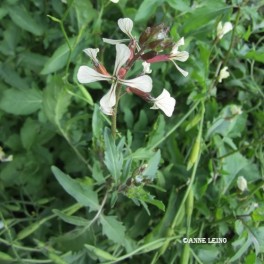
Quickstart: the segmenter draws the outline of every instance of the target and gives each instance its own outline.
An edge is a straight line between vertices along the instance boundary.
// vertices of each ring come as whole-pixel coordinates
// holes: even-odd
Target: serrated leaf
[[[27,11],[24,6],[13,5],[9,7],[8,6],[8,11],[11,18],[16,25],[21,28],[32,33],[37,36],[39,36],[43,34],[43,27],[39,24],[38,24],[36,20],[33,19],[32,14]]]
[[[0,108],[6,112],[11,114],[18,115],[28,115],[35,112],[41,107],[42,103],[42,95],[41,91],[33,89],[26,89],[22,90],[12,89],[8,89],[10,90],[5,90],[2,97],[0,101]]]
[[[54,77],[46,88],[43,95],[43,108],[46,115],[50,121],[54,124],[58,126],[60,126],[60,122],[68,107],[70,103],[70,96],[67,92],[67,88],[71,89],[67,86],[67,85],[63,83],[62,79],[58,77]]]
[[[97,194],[93,191],[87,186],[80,182],[74,179],[73,179],[69,176],[53,165],[51,169],[56,178],[60,184],[69,195],[70,195],[78,202],[82,205],[87,206],[89,207],[91,211],[94,211],[99,209],[99,204]]]
[[[118,259],[107,252],[99,248],[95,247],[91,245],[85,244],[85,246],[88,250],[94,254],[99,258],[105,260],[114,261]]]
[[[118,149],[115,144],[115,142],[112,135],[110,130],[107,127],[104,132],[105,148],[105,161],[104,159],[105,164],[115,181],[116,182],[118,182],[120,178],[121,174],[122,167],[123,161],[123,155],[121,151],[118,151]]]
[[[100,217],[100,221],[102,225],[103,229],[103,232],[108,238],[116,243],[121,244],[123,243],[125,235],[125,228],[122,223],[117,220],[115,216],[106,216],[101,214]]]
[[[82,217],[76,216],[74,216],[68,215],[56,209],[55,209],[51,211],[54,213],[65,222],[76,226],[88,226],[90,223],[90,221]]]

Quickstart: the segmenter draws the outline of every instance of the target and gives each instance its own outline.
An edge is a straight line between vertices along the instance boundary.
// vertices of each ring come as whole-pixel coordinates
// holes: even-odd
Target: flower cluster
[[[142,98],[146,101],[154,104],[150,109],[161,109],[168,117],[172,116],[176,102],[176,100],[170,96],[170,94],[166,89],[156,98],[152,97],[150,93],[153,85],[151,77],[147,74],[151,74],[150,64],[162,61],[171,61],[182,75],[186,77],[188,73],[179,67],[175,61],[179,61],[183,62],[187,60],[189,56],[188,52],[178,50],[181,45],[184,45],[184,37],[175,43],[167,36],[169,29],[162,24],[152,27],[148,27],[140,36],[138,41],[132,34],[133,25],[133,21],[128,18],[118,19],[118,25],[121,31],[127,35],[128,39],[115,40],[103,38],[104,42],[115,45],[116,51],[116,56],[113,74],[109,74],[105,67],[97,58],[98,49],[87,48],[83,51],[89,56],[93,63],[93,68],[86,66],[81,66],[78,71],[77,78],[79,82],[85,84],[97,81],[107,81],[111,83],[110,90],[101,98],[100,103],[101,109],[106,115],[114,115],[114,107],[119,99],[116,91],[123,85],[126,87],[125,91],[136,95]],[[129,70],[137,60],[141,60],[143,68],[142,72],[134,78],[130,79],[126,79],[126,75]],[[167,49],[171,49],[168,54],[159,54]],[[129,42],[128,46],[124,44],[125,42]]]

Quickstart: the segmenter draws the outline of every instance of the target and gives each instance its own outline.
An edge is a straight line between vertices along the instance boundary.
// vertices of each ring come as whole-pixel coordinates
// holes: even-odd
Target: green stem
[[[116,137],[117,119],[117,117],[118,105],[120,97],[121,89],[121,85],[119,84],[117,84],[116,91],[116,103],[113,110],[112,121],[111,126],[111,130],[113,138],[115,139]]]
[[[164,141],[179,127],[190,115],[196,108],[197,106],[200,102],[201,101],[197,101],[189,111],[179,120],[177,124],[170,129],[167,133],[167,134],[154,144],[151,148],[152,150],[156,148],[158,146]]]

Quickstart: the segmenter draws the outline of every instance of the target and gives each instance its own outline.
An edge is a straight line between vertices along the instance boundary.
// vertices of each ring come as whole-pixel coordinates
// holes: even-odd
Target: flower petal
[[[171,58],[171,60],[174,64],[178,71],[185,77],[188,75],[188,72],[183,70],[184,69],[181,69]]]
[[[233,28],[232,23],[230,22],[226,22],[225,24],[224,22],[223,30],[224,34],[225,34],[232,30]]]
[[[138,89],[142,91],[147,93],[151,91],[152,89],[152,78],[147,75],[143,75],[130,80],[123,80],[119,79],[119,82],[127,86]]]
[[[189,53],[185,51],[180,52],[178,51],[179,52],[170,55],[170,58],[176,60],[183,62],[185,62],[189,57]]]
[[[143,69],[144,74],[149,74],[153,71],[150,69],[150,63],[149,63],[145,61],[142,63]]]
[[[152,108],[151,106],[151,109],[160,109],[169,117],[171,117],[175,107],[176,101],[173,97],[171,97],[169,92],[165,89],[163,89],[162,93],[156,98],[153,100],[154,104]]]
[[[111,80],[112,77],[111,76],[107,76],[99,73],[93,69],[87,66],[81,66],[78,71],[77,76],[78,81],[81,83],[91,83],[97,81],[106,81]]]
[[[183,37],[177,42],[176,42],[172,49],[171,53],[174,54],[176,52],[178,52],[178,48],[179,46],[184,45],[184,37]]]
[[[133,26],[133,21],[129,18],[123,18],[118,20],[118,25],[121,31],[125,33],[125,34],[129,36],[129,38],[133,38],[132,34],[131,34]]]
[[[82,50],[91,58],[94,63],[99,64],[98,60],[97,59],[97,54],[99,51],[99,49],[97,48],[95,49],[89,48]]]
[[[228,67],[226,65],[225,67],[221,69],[219,74],[218,81],[220,84],[222,81],[222,80],[227,78],[231,75],[230,74],[228,71]]]
[[[116,57],[114,71],[113,75],[116,76],[118,73],[121,67],[126,63],[129,58],[131,54],[130,49],[124,44],[116,44]]]
[[[110,44],[115,45],[119,43],[125,42],[129,42],[131,40],[129,39],[123,39],[117,40],[113,39],[103,38],[103,42]]]
[[[109,91],[101,98],[100,103],[101,109],[104,114],[108,115],[112,115],[113,113],[113,107],[116,103],[116,90],[117,82],[113,83]]]
[[[227,22],[223,24],[225,25],[223,26],[221,21],[220,21],[217,26],[217,35],[218,39],[222,39],[224,35],[233,29],[233,27],[231,22]]]

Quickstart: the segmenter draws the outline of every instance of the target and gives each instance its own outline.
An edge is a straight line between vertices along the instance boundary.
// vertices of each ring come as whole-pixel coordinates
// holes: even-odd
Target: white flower
[[[247,181],[243,176],[239,176],[237,180],[237,186],[239,189],[240,190],[243,192],[246,190],[247,190]]]
[[[138,89],[144,92],[150,92],[152,89],[152,80],[149,76],[145,75],[137,77],[133,79],[128,80],[120,79],[118,75],[120,68],[126,63],[129,58],[131,53],[129,49],[126,45],[122,44],[116,44],[116,57],[114,69],[113,76],[107,75],[102,74],[87,66],[81,66],[78,71],[77,78],[80,83],[91,83],[97,81],[111,81],[112,83],[110,90],[104,95],[100,101],[101,110],[108,115],[113,115],[113,108],[116,103],[116,87],[118,83],[131,87]],[[90,49],[86,49],[86,54],[92,58],[96,59],[97,50]]]
[[[122,18],[118,20],[118,25],[121,31],[125,33],[129,38],[129,39],[125,39],[115,40],[113,39],[103,38],[103,41],[109,44],[114,44],[125,42],[130,40],[130,39],[134,39],[134,37],[132,35],[133,21],[129,18]]]
[[[221,69],[219,74],[218,81],[220,84],[222,81],[222,79],[225,79],[229,77],[230,75],[229,71],[228,73],[228,68],[226,65],[225,67]]]
[[[143,69],[144,74],[149,74],[153,71],[150,69],[150,63],[148,63],[145,61],[142,63]]]
[[[184,45],[184,38],[182,37],[173,47],[171,52],[169,56],[169,59],[174,63],[175,67],[179,70],[182,75],[186,77],[189,74],[187,73],[189,72],[185,71],[178,66],[175,61],[179,61],[184,62],[189,58],[189,53],[185,51],[178,51],[179,46]]]
[[[120,1],[118,0],[109,0],[114,3],[118,3]]]
[[[164,88],[162,92],[156,99],[155,97],[152,101],[154,102],[153,108],[152,106],[151,109],[160,109],[169,117],[171,117],[175,107],[176,101],[173,97],[171,97],[169,92],[165,89]]]
[[[222,25],[222,22],[220,21],[217,26],[217,37],[218,39],[222,39],[225,34],[226,34],[233,29],[233,27],[231,23],[229,22],[225,22],[223,27]]]

